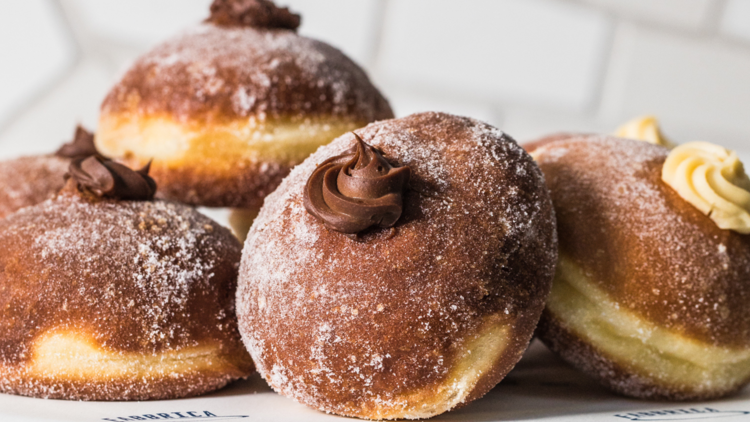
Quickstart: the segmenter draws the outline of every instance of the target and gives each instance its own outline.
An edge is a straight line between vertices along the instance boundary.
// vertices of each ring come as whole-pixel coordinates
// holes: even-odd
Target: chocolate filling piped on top
[[[295,30],[300,26],[301,18],[298,14],[291,13],[288,8],[279,8],[272,1],[266,0],[214,0],[210,8],[211,16],[205,21],[219,26],[236,27],[249,27],[267,29],[284,29]]]
[[[140,170],[136,171],[116,162],[95,156],[91,156],[84,159],[76,159],[69,165],[69,176],[76,183],[79,190],[89,192],[99,197],[104,198],[124,200],[152,200],[157,190],[155,181],[149,175],[150,163]]]
[[[326,160],[318,166],[307,181],[304,191],[304,204],[307,211],[333,230],[348,234],[355,234],[373,226],[388,228],[394,226],[402,214],[403,202],[403,193],[410,176],[410,167],[394,167],[385,159],[380,151],[363,141],[355,132],[357,144],[344,153]]]
[[[102,157],[97,150],[95,146],[93,133],[90,132],[80,125],[77,125],[74,137],[72,141],[63,145],[62,147],[55,152],[55,155],[59,157],[73,159],[85,158],[92,155]]]

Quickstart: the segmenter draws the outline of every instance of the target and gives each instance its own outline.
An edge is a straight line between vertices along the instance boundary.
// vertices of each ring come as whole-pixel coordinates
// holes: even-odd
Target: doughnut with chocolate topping
[[[72,160],[98,154],[94,145],[94,136],[80,125],[76,128],[74,139],[70,142],[65,144],[54,154],[30,156],[0,162],[0,219],[22,208],[40,203],[52,197],[62,189],[65,183],[64,177]]]
[[[550,296],[537,333],[540,339],[565,360],[616,392],[629,396],[650,399],[699,400],[724,396],[742,388],[750,378],[750,235],[723,229],[708,214],[681,197],[679,192],[664,181],[662,173],[670,150],[641,141],[594,135],[570,135],[548,143],[540,143],[531,151],[544,174],[555,206],[560,242],[559,261]],[[744,187],[750,188],[746,175]]]
[[[511,138],[495,128],[475,120],[439,113],[424,113],[372,124],[355,132],[359,138],[347,133],[320,149],[292,172],[266,201],[245,243],[237,295],[239,329],[260,373],[276,391],[312,407],[336,414],[372,419],[423,418],[434,416],[482,397],[508,373],[526,349],[544,305],[553,273],[557,247],[552,205],[537,165]],[[337,185],[331,180],[328,190],[346,195],[346,200],[403,195],[402,200],[387,198],[389,207],[400,202],[400,210],[382,227],[372,226],[351,239],[350,232],[387,220],[367,212],[367,204],[351,213],[348,207],[337,208],[342,221],[321,219],[315,206],[306,208],[306,188],[323,189],[317,175],[332,179],[349,172],[353,179]],[[394,175],[387,183],[371,183],[379,178],[375,173]],[[369,167],[357,154],[364,153],[377,166]]]
[[[0,356],[0,388],[2,392],[36,397],[81,400],[139,400],[175,398],[206,393],[251,373],[254,367],[240,340],[234,310],[234,296],[241,246],[231,233],[186,205],[151,199],[155,188],[145,169],[138,173],[111,162],[92,157],[72,162],[68,184],[56,198],[18,211],[0,222]]]
[[[307,210],[331,229],[348,234],[355,234],[373,226],[384,228],[392,227],[402,214],[403,191],[411,173],[408,167],[394,167],[374,148],[363,141],[359,135],[352,133],[357,141],[354,147],[345,153],[327,160],[318,166],[306,184],[304,194],[304,203]]]
[[[325,43],[298,35],[299,16],[275,6],[269,0],[215,0],[211,7],[211,16],[203,23],[161,44],[140,58],[107,95],[103,103],[96,145],[103,153],[137,169],[153,159],[151,174],[159,184],[161,196],[194,205],[241,208],[252,211],[260,208],[266,195],[274,190],[291,169],[319,147],[344,133],[374,121],[394,117],[389,103],[372,84],[364,71],[341,52]]]

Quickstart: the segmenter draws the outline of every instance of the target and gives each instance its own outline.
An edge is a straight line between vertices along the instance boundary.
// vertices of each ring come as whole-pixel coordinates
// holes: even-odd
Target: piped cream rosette
[[[618,137],[643,141],[673,149],[676,145],[664,136],[660,129],[658,120],[653,116],[648,115],[636,118],[629,121],[621,126],[615,131],[614,135]]]
[[[750,234],[750,181],[741,162],[735,152],[707,142],[691,142],[674,148],[665,161],[662,171],[662,179],[683,198],[713,220],[722,229],[732,230],[744,234]]]

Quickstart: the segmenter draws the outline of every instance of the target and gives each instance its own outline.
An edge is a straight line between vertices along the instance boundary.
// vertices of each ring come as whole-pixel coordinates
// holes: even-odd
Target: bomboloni
[[[319,150],[291,173],[274,193],[269,196],[249,234],[243,254],[237,297],[240,331],[260,373],[276,391],[319,410],[346,416],[374,419],[424,418],[437,415],[482,397],[504,377],[518,361],[531,339],[549,290],[557,254],[556,233],[552,205],[541,174],[531,158],[512,139],[494,127],[472,119],[440,113],[425,113],[373,124],[343,136]]]
[[[666,180],[680,178],[666,170],[679,167],[683,171],[696,170],[686,185],[698,186],[700,173],[723,159],[735,168],[720,173],[739,177],[733,193],[750,188],[750,181],[732,156],[711,157],[712,151],[727,152],[716,145],[692,155],[690,143],[673,150],[641,141],[594,135],[571,135],[550,141],[533,144],[530,149],[544,173],[555,206],[560,240],[559,262],[550,297],[537,332],[540,339],[565,360],[614,391],[629,396],[648,399],[697,400],[725,396],[745,386],[750,378],[750,306],[750,235],[720,227],[750,220],[750,214],[724,200],[729,210],[738,211],[731,219],[721,204],[701,210],[682,197]],[[671,155],[688,166],[665,165]]]
[[[234,311],[234,297],[241,245],[228,231],[190,207],[180,204],[152,199],[157,187],[145,169],[135,172],[122,165],[93,156],[73,161],[69,168],[70,178],[62,192],[55,198],[21,210],[0,221],[0,351],[0,391],[36,397],[79,400],[141,400],[186,397],[211,391],[252,373],[253,365],[241,342]]]

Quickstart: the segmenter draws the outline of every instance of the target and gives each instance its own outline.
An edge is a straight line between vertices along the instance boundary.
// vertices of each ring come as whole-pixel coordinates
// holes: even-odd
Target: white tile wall
[[[750,119],[750,55],[746,48],[728,45],[712,39],[693,39],[657,30],[647,29],[634,25],[622,25],[617,34],[611,73],[606,85],[604,112],[611,121],[621,120],[636,114],[651,113],[661,116],[664,121],[673,127],[676,141],[688,141],[698,137],[708,141],[725,144],[738,148],[750,145],[748,134],[748,123]]]
[[[727,4],[721,20],[721,31],[725,34],[741,38],[747,41],[750,41],[750,1],[744,0],[730,0]]]
[[[84,25],[99,37],[105,37],[116,42],[124,44],[136,44],[145,48],[149,47],[189,26],[201,21],[208,16],[208,8],[212,0],[62,0],[64,6],[75,9],[82,19]]]
[[[398,0],[388,4],[381,48],[381,69],[388,78],[431,90],[435,89],[482,99],[496,99],[501,102],[531,102],[583,110],[593,99],[601,65],[601,55],[608,37],[608,21],[600,14],[584,8],[558,2],[535,0],[484,1],[480,0]]]
[[[361,64],[371,64],[374,59],[374,47],[377,43],[378,27],[384,2],[379,0],[323,0],[319,1],[301,0],[279,0],[277,4],[287,6],[293,11],[302,15],[302,22],[299,33],[303,35],[319,39],[335,46],[345,52],[357,62]]]
[[[693,29],[700,29],[708,22],[712,9],[719,2],[716,0],[581,0],[587,4],[600,7],[620,16],[650,22]]]
[[[97,127],[99,105],[112,83],[111,72],[95,60],[85,60],[78,63],[72,72],[68,75],[55,87],[47,92],[24,113],[12,122],[0,135],[0,159],[31,153],[47,153],[56,150],[63,141],[67,142],[71,139],[76,124],[80,123],[89,128]]]
[[[463,99],[449,98],[439,94],[414,91],[404,85],[380,84],[381,89],[388,94],[388,98],[397,117],[401,117],[420,112],[431,111],[437,111],[472,117],[500,127],[502,120],[500,113],[488,104]]]
[[[27,0],[20,2],[0,2],[0,38],[2,45],[0,67],[0,128],[10,118],[19,114],[35,98],[45,90],[52,88],[51,84],[59,80],[73,63],[76,54],[74,45],[68,39],[70,35],[54,4],[44,0]]]
[[[509,134],[517,141],[522,143],[534,140],[549,134],[561,132],[609,133],[613,131],[615,127],[602,122],[591,116],[584,114],[564,112],[559,110],[524,107],[513,107],[505,112],[503,122],[502,129]]]
[[[521,141],[561,130],[608,131],[635,114],[655,113],[661,116],[667,133],[678,140],[703,139],[750,151],[750,27],[750,0],[277,0],[304,15],[300,33],[334,44],[364,66],[390,99],[398,116],[431,109],[473,116],[499,126]],[[68,137],[76,122],[96,125],[99,103],[117,76],[136,57],[161,40],[207,17],[209,0],[26,0],[0,2],[0,125],[0,157],[51,150]]]

